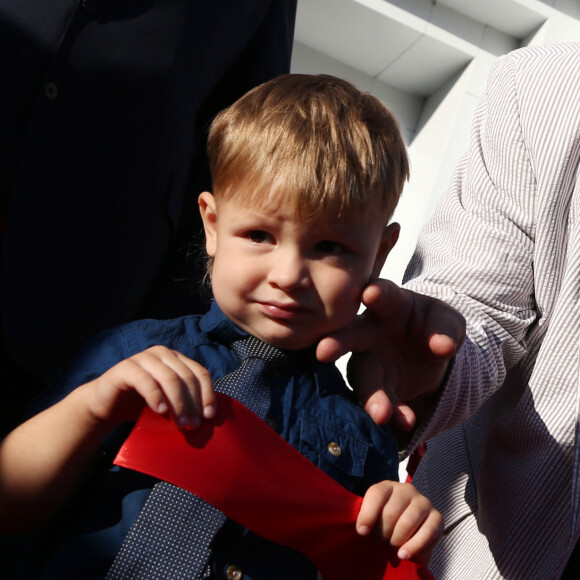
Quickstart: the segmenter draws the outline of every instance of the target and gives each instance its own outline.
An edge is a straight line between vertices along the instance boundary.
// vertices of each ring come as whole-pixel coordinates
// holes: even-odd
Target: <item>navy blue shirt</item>
[[[396,480],[398,471],[397,445],[388,428],[377,426],[356,402],[337,368],[317,361],[313,349],[300,352],[290,374],[271,385],[272,399],[268,421],[280,435],[316,465],[350,491],[362,495],[371,484],[387,479]],[[47,531],[34,540],[33,554],[28,547],[26,570],[21,571],[20,578],[103,578],[156,479],[110,464],[131,426],[126,424],[104,442],[102,463],[70,506]],[[56,402],[78,386],[95,378],[118,362],[151,346],[161,344],[178,351],[202,364],[215,380],[237,368],[240,363],[228,344],[247,335],[225,317],[215,302],[209,313],[202,317],[189,316],[167,321],[146,320],[134,322],[103,333],[87,346],[57,386],[46,394],[38,406],[45,407]],[[227,569],[235,565],[245,580],[286,579],[316,580],[318,574],[311,562],[300,554],[265,540],[229,520],[213,541],[212,579],[225,579]]]

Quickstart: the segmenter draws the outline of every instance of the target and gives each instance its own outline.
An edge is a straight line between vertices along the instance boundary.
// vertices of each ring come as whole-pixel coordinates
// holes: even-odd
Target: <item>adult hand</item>
[[[456,310],[441,301],[400,288],[395,284],[385,280],[377,280],[364,290],[362,300],[367,309],[351,323],[339,331],[321,340],[317,348],[318,360],[330,362],[349,352],[354,352],[348,364],[348,379],[369,414],[378,425],[390,421],[398,430],[409,431],[414,427],[417,419],[433,403],[445,376],[449,363],[463,343],[465,336],[465,320]]]

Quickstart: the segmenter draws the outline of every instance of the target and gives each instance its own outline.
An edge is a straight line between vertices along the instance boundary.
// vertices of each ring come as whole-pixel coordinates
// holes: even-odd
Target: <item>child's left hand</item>
[[[397,550],[397,555],[401,560],[409,559],[427,566],[433,550],[443,531],[443,518],[426,497],[420,494],[412,484],[389,481],[384,481],[370,487],[365,494],[356,523],[357,532],[361,535],[368,535],[372,531],[378,534]]]

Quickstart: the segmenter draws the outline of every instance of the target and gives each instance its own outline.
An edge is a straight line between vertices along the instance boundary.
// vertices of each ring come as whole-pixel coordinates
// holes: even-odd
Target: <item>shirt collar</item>
[[[229,319],[225,315],[215,300],[211,304],[209,312],[202,317],[200,321],[200,326],[202,330],[215,340],[224,344],[228,344],[241,338],[248,336],[248,333],[237,326]]]

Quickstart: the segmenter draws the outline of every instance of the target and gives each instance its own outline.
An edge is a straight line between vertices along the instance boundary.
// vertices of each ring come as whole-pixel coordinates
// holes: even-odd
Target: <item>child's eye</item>
[[[330,254],[340,254],[346,252],[346,247],[341,243],[330,240],[324,240],[317,243],[315,249],[319,252]]]
[[[252,230],[247,233],[248,239],[252,242],[256,244],[261,244],[269,242],[272,240],[272,236],[266,232],[262,230]]]

